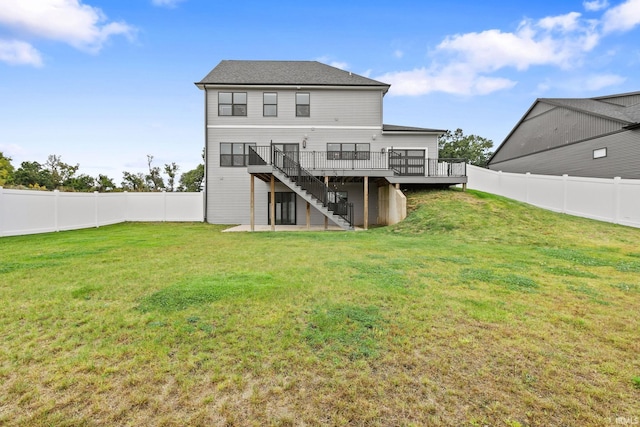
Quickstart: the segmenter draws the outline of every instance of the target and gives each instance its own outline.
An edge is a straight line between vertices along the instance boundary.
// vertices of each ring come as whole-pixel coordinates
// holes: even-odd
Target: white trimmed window
[[[593,159],[595,159],[607,157],[607,149],[606,147],[604,148],[594,149],[593,152]]]
[[[256,143],[220,143],[220,167],[242,167],[248,165],[249,155],[249,147],[255,147]]]
[[[310,93],[305,93],[299,92],[295,94],[296,104],[296,117],[310,117]]]
[[[277,93],[273,92],[264,92],[263,95],[263,117],[277,117]]]
[[[218,92],[218,110],[219,116],[247,116],[247,92]]]

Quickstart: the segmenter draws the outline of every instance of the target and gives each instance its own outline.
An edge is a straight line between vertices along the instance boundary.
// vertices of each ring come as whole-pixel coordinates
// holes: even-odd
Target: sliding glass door
[[[296,197],[295,193],[289,192],[275,192],[275,225],[296,225]],[[271,209],[271,194],[269,191],[268,196],[268,224],[271,225],[271,219],[270,215]]]

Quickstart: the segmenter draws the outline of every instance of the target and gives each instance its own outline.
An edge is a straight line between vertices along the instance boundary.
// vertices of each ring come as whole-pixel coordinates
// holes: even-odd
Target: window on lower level
[[[607,148],[601,148],[593,150],[593,159],[595,159],[607,157]]]
[[[218,112],[219,116],[247,116],[247,92],[218,92]]]
[[[327,160],[370,160],[370,144],[366,143],[357,144],[353,143],[327,143]]]
[[[220,143],[220,167],[242,167],[248,165],[249,153],[249,147],[255,147],[256,143]]]

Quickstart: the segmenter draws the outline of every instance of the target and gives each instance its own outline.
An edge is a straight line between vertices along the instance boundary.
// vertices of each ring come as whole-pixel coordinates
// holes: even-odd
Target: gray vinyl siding
[[[495,163],[546,150],[617,131],[622,127],[621,123],[592,115],[571,110],[566,108],[557,107],[530,118],[531,114],[520,124],[503,144],[491,161]]]
[[[299,144],[300,151],[327,151],[327,143],[350,143],[369,144],[371,151],[378,151],[392,147],[412,147],[428,149],[428,157],[437,159],[437,136],[420,134],[382,134],[380,129],[365,129],[342,127],[327,129],[311,126],[296,128],[248,128],[244,129],[230,128],[208,128],[209,154],[209,169],[219,168],[219,151],[221,142],[236,142],[255,143],[260,146],[268,146],[272,142],[276,144]],[[302,148],[302,142],[306,135],[306,148]],[[223,168],[223,174],[226,169],[234,168]],[[209,173],[215,173],[211,169]]]
[[[535,154],[501,162],[492,162],[489,169],[500,170],[506,172],[523,173],[529,172],[534,174],[557,175],[567,174],[571,176],[596,177],[605,178],[621,177],[627,179],[640,179],[640,130],[631,130],[617,133]],[[593,150],[607,148],[607,156],[603,158],[593,159]]]
[[[338,90],[304,89],[297,90],[270,88],[251,89],[235,88],[225,88],[222,92],[247,92],[247,116],[218,116],[218,90],[208,89],[208,123],[215,125],[240,126],[302,126],[306,125],[319,126],[381,126],[382,104],[381,100],[382,96],[381,90]],[[304,92],[310,94],[310,117],[296,117],[295,92]],[[263,117],[263,92],[274,92],[278,94],[276,117]]]

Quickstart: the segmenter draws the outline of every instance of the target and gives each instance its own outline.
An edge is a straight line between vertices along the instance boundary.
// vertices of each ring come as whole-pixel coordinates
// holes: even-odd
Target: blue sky
[[[550,1],[454,0],[438,2],[414,1],[257,1],[227,2],[191,0],[0,0],[0,149],[17,168],[22,161],[45,161],[49,154],[61,155],[64,162],[80,165],[79,173],[108,175],[120,184],[123,171],[145,172],[148,153],[154,156],[154,165],[176,162],[183,172],[194,168],[199,162],[204,140],[203,93],[193,85],[224,59],[318,60],[393,85],[384,102],[384,122],[390,124],[449,129],[490,138],[497,147],[537,97],[585,97],[640,91],[640,0]]]

